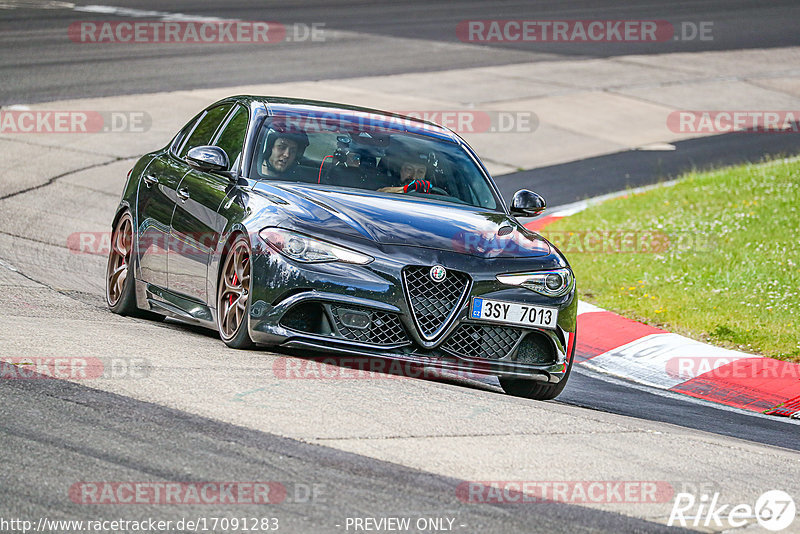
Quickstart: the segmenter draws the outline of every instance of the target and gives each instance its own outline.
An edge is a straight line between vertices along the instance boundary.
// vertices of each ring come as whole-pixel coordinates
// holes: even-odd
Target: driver
[[[422,154],[417,154],[413,151],[406,150],[402,150],[399,154],[389,155],[389,158],[395,166],[395,173],[399,178],[399,185],[382,187],[377,190],[380,192],[403,193],[413,192],[430,193],[432,185],[431,182],[425,179],[428,171],[427,158]]]
[[[281,179],[287,179],[295,173],[295,166],[309,144],[308,137],[303,131],[291,128],[282,123],[272,123],[269,128],[266,138],[264,156],[259,171],[262,176]]]

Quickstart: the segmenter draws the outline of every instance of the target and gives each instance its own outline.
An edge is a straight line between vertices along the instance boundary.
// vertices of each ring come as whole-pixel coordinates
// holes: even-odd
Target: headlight
[[[544,295],[554,297],[559,297],[568,294],[574,286],[574,277],[571,271],[567,268],[552,270],[531,272],[525,273],[501,274],[496,276],[497,280],[504,284],[515,286],[521,286]]]
[[[364,265],[369,263],[375,259],[370,256],[351,250],[295,232],[279,228],[269,227],[260,231],[259,236],[274,249],[283,255],[298,262],[309,263],[333,262],[337,261]]]

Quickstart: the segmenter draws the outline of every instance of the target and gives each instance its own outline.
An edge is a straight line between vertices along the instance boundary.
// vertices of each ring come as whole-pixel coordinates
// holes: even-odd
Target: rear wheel
[[[249,335],[247,319],[250,307],[249,297],[251,284],[251,251],[248,238],[239,234],[234,240],[224,258],[217,291],[217,322],[221,339],[230,347],[240,349],[250,348],[254,345]]]
[[[106,276],[106,302],[113,313],[156,320],[162,320],[163,316],[155,313],[138,309],[136,302],[132,257],[133,245],[133,222],[130,212],[126,210],[119,218],[112,233]]]

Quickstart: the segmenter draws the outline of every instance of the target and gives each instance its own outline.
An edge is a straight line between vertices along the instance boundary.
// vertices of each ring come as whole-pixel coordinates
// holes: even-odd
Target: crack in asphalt
[[[117,162],[132,159],[134,157],[111,156],[107,156],[113,158],[107,161],[94,164],[75,169],[53,176],[42,183],[15,192],[0,196],[0,201],[2,201],[29,193],[49,186],[55,183],[62,178],[81,172],[110,165]],[[97,308],[102,310],[102,306],[90,304],[78,298],[70,291],[59,289],[41,280],[36,279],[17,267],[7,262],[0,262],[0,266],[4,267],[32,282],[53,291],[82,304]],[[50,243],[30,237],[18,235],[0,230],[0,234],[7,235],[13,238],[22,239],[41,244],[62,248],[66,248],[59,245]],[[36,143],[30,143],[23,141],[10,140],[22,143],[29,144],[36,146],[43,146]],[[66,149],[75,152],[81,152],[83,151],[72,149]],[[8,140],[6,137],[1,139]]]
[[[7,259],[0,258],[0,266],[5,268],[40,286],[41,289],[47,289],[66,297],[83,305],[98,309],[105,309],[105,307],[100,305],[90,303],[83,299],[79,298],[75,294],[94,295],[89,293],[84,293],[73,290],[60,289],[53,286],[26,273]],[[25,240],[44,245],[67,249],[66,247],[29,237],[17,235],[0,230],[0,234],[9,236],[13,238]]]
[[[50,286],[45,283],[35,279],[30,276],[26,274],[21,270],[6,260],[0,259],[0,267],[3,267],[10,271],[18,274],[24,278],[30,281],[57,292],[59,291],[51,286]]]
[[[6,200],[24,194],[44,188],[51,185],[60,179],[80,172],[105,166],[132,158],[126,157],[114,157],[114,159],[71,170],[49,178],[46,182],[17,191],[0,197],[0,201]]]
[[[36,279],[26,274],[22,271],[16,268],[10,269],[7,262],[0,260],[0,265],[30,281],[41,286],[40,289],[47,289],[66,297],[74,301],[86,306],[101,310],[105,310],[105,307],[100,305],[92,304],[75,296],[75,291],[56,288],[46,283]],[[19,288],[24,286],[15,286]]]
[[[76,297],[74,293],[80,293],[73,290],[60,289],[53,286],[26,273],[6,259],[0,258],[0,266],[10,271],[18,274],[24,278],[42,287],[41,288],[50,290],[77,302],[84,305],[99,309],[104,309],[104,307],[90,303]],[[28,240],[42,244],[58,247],[57,245],[34,239],[16,235],[0,231],[0,234],[7,235],[11,237]]]

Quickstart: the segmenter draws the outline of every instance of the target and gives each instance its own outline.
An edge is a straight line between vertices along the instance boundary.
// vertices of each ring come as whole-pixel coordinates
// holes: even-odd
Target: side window
[[[240,156],[243,149],[243,145],[247,128],[249,115],[246,109],[240,106],[237,106],[221,133],[218,135],[214,145],[219,147],[225,151],[228,156],[232,169],[234,168],[234,164]]]
[[[197,146],[208,145],[212,137],[232,106],[232,104],[226,104],[211,109],[202,117],[194,130],[181,150],[179,157],[184,158],[190,149]]]
[[[193,118],[190,122],[186,124],[182,130],[176,135],[170,148],[170,152],[177,157],[180,148],[186,138],[192,131],[199,118],[199,115]]]

